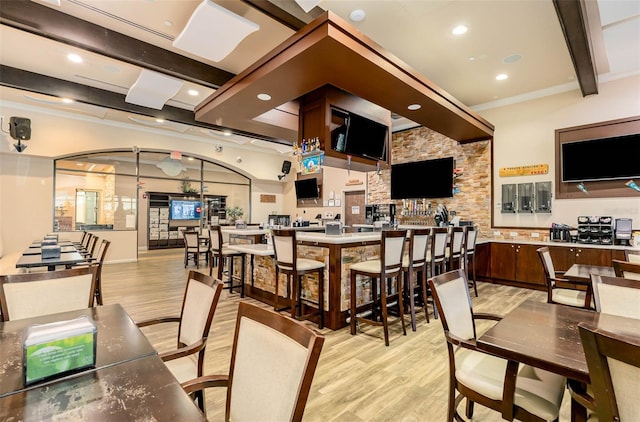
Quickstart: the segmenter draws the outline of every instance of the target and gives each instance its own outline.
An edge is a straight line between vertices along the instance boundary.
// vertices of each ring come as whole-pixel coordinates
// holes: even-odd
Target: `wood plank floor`
[[[368,326],[352,337],[348,328],[336,331],[322,330],[326,339],[304,416],[304,421],[446,421],[448,365],[445,342],[440,321],[432,319],[428,325],[423,312],[418,315],[418,332],[409,331],[403,337],[400,324],[390,326],[390,347],[385,347],[381,329]],[[133,319],[137,321],[163,315],[179,315],[187,273],[194,265],[184,268],[182,249],[141,252],[138,262],[106,265],[103,270],[103,292],[105,304],[121,303]],[[224,290],[218,306],[207,345],[205,374],[228,374],[235,319],[240,296]],[[479,298],[472,297],[474,311],[505,314],[526,299],[546,301],[546,294],[542,292],[484,283],[478,283]],[[177,328],[166,323],[164,327],[145,327],[145,333],[160,352],[174,348]],[[209,420],[223,420],[225,395],[224,389],[209,389],[206,394]],[[501,421],[500,414],[476,405],[474,421]],[[569,420],[568,394],[565,396],[560,420]],[[252,303],[262,304],[252,299],[244,299]],[[200,272],[209,271],[201,266]]]

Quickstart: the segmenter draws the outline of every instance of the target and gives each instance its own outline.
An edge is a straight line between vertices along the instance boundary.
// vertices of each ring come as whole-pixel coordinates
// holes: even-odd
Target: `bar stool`
[[[436,227],[432,229],[431,238],[431,243],[429,251],[427,255],[427,263],[430,270],[430,278],[446,272],[446,259],[445,259],[449,234],[449,229],[445,227]],[[426,280],[421,280],[425,313],[428,321],[428,307],[427,307],[429,292],[429,287]],[[434,318],[438,318],[437,310],[432,300],[434,311]]]
[[[211,256],[209,260],[209,275],[211,276],[213,273],[214,260],[217,262],[217,279],[229,284],[224,288],[228,288],[232,294],[235,287],[240,287],[241,291],[241,297],[244,297],[244,279],[240,285],[234,285],[233,281],[234,277],[234,262],[235,258],[242,258],[243,254],[242,253],[223,246],[223,239],[220,225],[212,225],[208,231],[209,237],[209,250]],[[223,278],[225,263],[228,265],[228,280],[225,282]]]
[[[350,270],[351,291],[350,322],[352,335],[356,335],[356,321],[383,327],[384,333],[385,345],[389,347],[387,296],[389,287],[385,285],[384,279],[390,283],[391,278],[396,279],[399,313],[404,335],[406,335],[402,297],[402,259],[407,230],[389,230],[381,232],[380,259],[362,262],[351,265]],[[372,305],[371,318],[358,317],[356,302],[356,280],[358,275],[366,276],[371,278]],[[381,321],[377,321],[376,307],[378,300],[377,288],[378,280],[380,285],[380,295]]]
[[[447,249],[448,271],[462,268],[463,262],[463,249],[465,241],[465,236],[466,232],[465,227],[453,227],[451,233],[451,240],[449,244],[449,248]]]
[[[272,240],[276,263],[276,279],[274,305],[274,309],[278,312],[283,309],[278,308],[279,296],[278,292],[279,288],[279,273],[286,274],[287,286],[287,295],[290,299],[291,317],[295,319],[305,319],[317,313],[302,315],[302,296],[301,296],[303,276],[314,273],[318,273],[318,299],[317,303],[319,318],[319,328],[324,328],[324,272],[325,266],[324,262],[320,262],[312,259],[300,258],[297,255],[297,250],[296,231],[291,229],[274,229],[272,232]]]
[[[467,227],[466,244],[464,250],[464,260],[465,270],[467,277],[468,282],[470,287],[473,286],[476,298],[478,295],[476,280],[475,247],[478,231],[472,226]],[[469,265],[473,266],[472,267],[472,279],[469,278]]]
[[[403,256],[402,265],[403,278],[405,291],[408,298],[411,321],[412,331],[416,331],[415,300],[414,285],[417,284],[420,289],[425,285],[427,277],[427,258],[428,248],[431,237],[431,229],[427,228],[421,229],[411,229],[409,237],[409,254]],[[421,276],[421,282],[416,284],[414,278],[418,272]],[[425,311],[427,322],[429,322],[428,312]],[[426,301],[423,306],[426,308]]]
[[[199,234],[194,230],[183,230],[184,246],[184,264],[185,268],[187,267],[189,258],[190,256],[193,257],[194,263],[196,266],[196,268],[199,268],[199,261],[200,255],[205,255],[205,260],[208,261],[209,257],[209,253],[208,248],[204,248],[200,243],[199,238]]]

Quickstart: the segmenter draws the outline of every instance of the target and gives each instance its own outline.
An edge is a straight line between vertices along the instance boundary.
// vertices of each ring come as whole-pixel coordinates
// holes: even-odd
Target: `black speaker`
[[[13,139],[20,140],[29,140],[31,135],[30,119],[26,118],[18,117],[10,117],[10,135]]]
[[[282,166],[282,170],[281,170],[285,175],[289,174],[289,173],[291,169],[291,161],[285,160],[284,159]]]

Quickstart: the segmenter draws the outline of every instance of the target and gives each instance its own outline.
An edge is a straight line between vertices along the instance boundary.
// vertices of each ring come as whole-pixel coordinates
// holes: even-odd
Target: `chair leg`
[[[467,418],[472,419],[473,417],[474,406],[474,402],[467,398],[466,405],[466,414]]]
[[[324,328],[324,268],[319,270],[318,278],[319,282],[318,294],[319,320],[319,327],[320,329]]]
[[[357,274],[351,271],[350,278],[350,284],[351,288],[350,297],[350,324],[351,334],[354,335],[356,334],[356,280]]]
[[[417,326],[416,325],[415,303],[414,284],[413,278],[415,274],[414,269],[410,267],[408,274],[408,288],[407,288],[409,296],[409,300],[411,323],[412,331],[416,331]]]
[[[423,304],[427,323],[430,323],[429,315],[428,310],[428,288],[427,281],[426,270],[423,270],[422,275],[421,282],[423,298]]]
[[[387,311],[387,299],[386,290],[382,284],[384,282],[381,280],[380,296],[381,306],[381,311],[382,321],[384,333],[385,346],[389,346],[389,334],[388,330]],[[403,325],[404,327],[404,320]]]
[[[404,307],[402,299],[403,295],[402,280],[402,275],[398,273],[397,279],[398,301],[399,313],[404,335],[406,336],[406,328],[404,316]],[[413,298],[412,296],[411,301],[412,313],[414,309],[413,304]],[[409,291],[413,292],[413,288]],[[415,314],[413,317],[415,322]]]
[[[279,292],[278,294],[279,288],[279,273],[277,265],[276,264],[275,279],[275,287],[274,306],[274,311],[278,313],[278,300]]]
[[[472,262],[472,268],[473,280],[473,284],[474,288],[475,296],[478,297],[477,285],[476,278],[476,270],[475,257],[475,253],[474,253],[471,258]]]
[[[101,279],[98,277],[96,280],[96,284],[95,297],[95,301],[96,301],[98,305],[102,306],[103,305],[103,301],[101,291]]]
[[[296,319],[297,299],[300,289],[298,285],[300,281],[297,275],[291,277],[288,273],[287,278],[287,284],[289,295],[291,306],[291,318]]]

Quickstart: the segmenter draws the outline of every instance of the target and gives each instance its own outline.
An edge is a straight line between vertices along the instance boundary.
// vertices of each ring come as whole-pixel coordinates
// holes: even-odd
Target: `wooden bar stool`
[[[412,331],[416,331],[415,300],[415,284],[420,288],[426,284],[427,262],[427,254],[431,237],[431,229],[426,228],[422,229],[411,229],[409,239],[409,254],[403,257],[402,267],[405,292],[409,303]],[[421,279],[421,283],[416,283],[415,278],[419,272]],[[428,312],[425,311],[427,322],[429,322]],[[426,308],[426,301],[423,306]]]
[[[211,256],[209,260],[209,275],[211,276],[213,272],[214,261],[217,261],[217,279],[223,282],[224,268],[227,264],[228,279],[225,283],[229,284],[224,287],[227,288],[233,293],[233,289],[238,286],[241,290],[241,297],[244,297],[244,281],[243,279],[241,285],[234,285],[234,262],[235,258],[243,258],[243,253],[233,250],[223,246],[223,239],[220,225],[211,225],[208,231],[209,237],[209,249]]]
[[[462,268],[463,264],[463,250],[465,242],[466,234],[466,227],[453,227],[451,231],[451,237],[448,250],[447,251],[448,271]]]
[[[431,242],[429,250],[427,254],[427,264],[430,271],[430,278],[446,272],[446,254],[449,229],[445,227],[437,227],[432,229],[431,238]],[[428,308],[426,305],[429,300],[428,298],[430,290],[426,279],[421,280],[422,286],[423,300],[425,304],[424,309],[428,321]],[[434,318],[438,318],[437,308],[432,302],[434,310]]]
[[[303,276],[310,274],[317,273],[318,281],[318,299],[317,303],[319,318],[319,328],[324,328],[324,272],[325,266],[324,262],[320,262],[312,259],[300,258],[297,255],[297,250],[296,231],[291,229],[274,229],[272,232],[272,240],[276,262],[276,281],[274,303],[274,308],[277,312],[285,308],[280,309],[278,306],[279,298],[279,273],[286,274],[287,284],[287,295],[290,299],[291,317],[298,319],[307,319],[316,313],[312,313],[303,315],[302,310],[302,296],[301,296]]]
[[[478,295],[476,277],[475,250],[475,248],[478,232],[472,225],[467,228],[466,243],[464,249],[464,261],[465,271],[468,281],[470,287],[473,286],[476,298]],[[469,268],[470,264],[472,269],[472,279],[469,278]]]
[[[385,280],[391,281],[395,277],[397,287],[399,319],[402,324],[403,334],[406,335],[402,297],[402,261],[405,239],[407,234],[407,230],[388,230],[381,233],[380,259],[362,262],[351,265],[350,270],[351,291],[350,322],[352,335],[356,335],[356,322],[361,322],[372,325],[382,326],[384,330],[385,346],[389,345],[387,300],[388,288],[385,284]],[[372,304],[371,319],[357,316],[356,281],[358,275],[371,277]],[[377,321],[376,308],[378,304],[377,283],[380,282],[380,293],[381,321]]]

